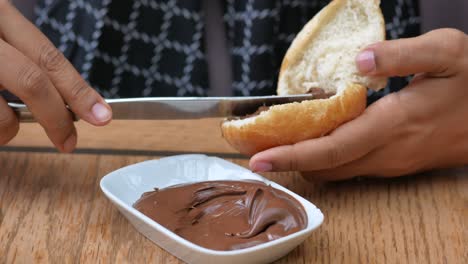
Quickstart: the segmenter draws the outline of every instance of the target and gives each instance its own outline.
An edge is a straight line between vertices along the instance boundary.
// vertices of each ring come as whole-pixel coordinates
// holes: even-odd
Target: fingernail
[[[267,162],[257,162],[252,165],[252,171],[255,172],[268,172],[272,170],[273,168],[272,164]]]
[[[372,72],[376,69],[375,55],[373,51],[371,50],[366,50],[362,52],[356,57],[356,61],[357,65],[359,71],[364,74]]]
[[[110,110],[101,103],[97,103],[92,107],[92,111],[94,118],[98,121],[103,122],[107,121],[111,118],[111,114]]]
[[[68,137],[64,143],[63,148],[63,149],[65,153],[69,153],[73,151],[76,145],[77,141],[77,137],[75,133],[74,133]]]

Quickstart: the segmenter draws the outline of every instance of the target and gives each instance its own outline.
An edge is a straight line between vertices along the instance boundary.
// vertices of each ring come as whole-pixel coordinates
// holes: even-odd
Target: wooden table
[[[189,122],[116,122],[105,128],[93,128],[84,124],[78,124],[80,136],[80,149],[73,155],[63,155],[55,153],[40,128],[33,124],[23,125],[19,136],[6,147],[0,148],[0,263],[69,263],[73,262],[94,263],[178,263],[179,261],[138,233],[103,195],[99,188],[99,180],[107,173],[120,167],[144,160],[182,153],[206,153],[222,157],[247,167],[248,160],[237,154],[223,141],[217,128],[219,120],[202,120]],[[337,183],[308,183],[295,173],[273,173],[265,175],[315,203],[325,213],[325,222],[309,239],[278,263],[468,263],[468,169],[461,168],[427,173],[423,175],[389,180],[353,180]]]

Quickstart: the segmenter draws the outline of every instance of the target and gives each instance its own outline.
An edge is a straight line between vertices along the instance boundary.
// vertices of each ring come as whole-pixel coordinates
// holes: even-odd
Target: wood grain
[[[0,263],[180,263],[178,260],[139,234],[104,196],[99,189],[99,180],[107,173],[123,166],[160,156],[138,156],[91,154],[71,154],[11,152],[0,149]],[[468,263],[468,230],[466,224],[468,217],[468,169],[460,168],[389,180],[367,179],[333,183],[308,183],[295,173],[272,173],[265,176],[302,195],[322,209],[325,215],[325,222],[308,240],[277,263]],[[80,126],[81,146],[111,149],[140,148],[148,150],[155,148],[166,151],[232,152],[219,137],[202,143],[190,139],[200,140],[205,137],[197,131],[216,134],[208,122],[187,134],[187,139],[172,128],[161,129],[156,136],[144,130],[144,123],[132,127],[115,124],[113,134],[109,136],[109,130]],[[39,129],[31,125],[28,131],[23,131],[10,146],[48,146],[45,137],[37,136]],[[247,159],[229,159],[241,165],[247,166]],[[175,133],[172,137],[158,138],[165,133]],[[147,136],[134,140],[135,134]]]

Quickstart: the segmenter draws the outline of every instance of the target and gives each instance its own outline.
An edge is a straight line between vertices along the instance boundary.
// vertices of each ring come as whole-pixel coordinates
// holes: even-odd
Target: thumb
[[[444,77],[456,74],[458,61],[462,60],[465,55],[468,51],[468,38],[463,32],[453,29],[439,29],[414,38],[403,39],[380,42],[372,45],[363,50],[356,58],[357,66],[362,75],[393,77],[391,76],[404,76],[421,73],[429,73],[429,75],[436,77]]]

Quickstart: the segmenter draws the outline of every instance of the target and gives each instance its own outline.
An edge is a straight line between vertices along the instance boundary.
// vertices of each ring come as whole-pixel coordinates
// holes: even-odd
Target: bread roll
[[[305,140],[320,137],[326,135],[344,123],[357,117],[363,112],[366,106],[367,87],[377,90],[386,86],[387,78],[381,78],[360,76],[355,63],[355,58],[361,50],[370,44],[385,40],[385,33],[384,20],[379,5],[381,0],[334,0],[317,14],[313,19],[306,24],[293,41],[283,60],[278,81],[277,95],[302,94],[312,91],[323,91],[327,98],[310,100],[299,103],[291,103],[273,106],[256,115],[245,118],[227,120],[222,123],[222,129],[223,137],[236,149],[243,154],[250,155],[276,146],[293,144]]]

